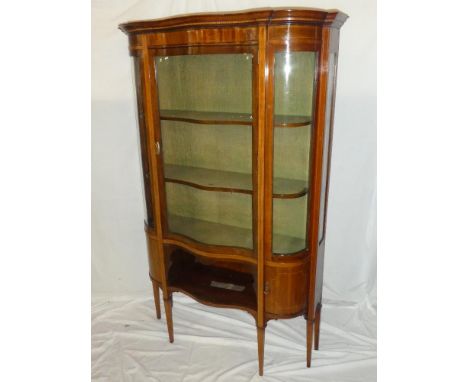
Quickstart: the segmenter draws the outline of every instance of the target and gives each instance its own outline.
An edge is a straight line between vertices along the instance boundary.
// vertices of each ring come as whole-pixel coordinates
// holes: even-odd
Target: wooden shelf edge
[[[220,125],[245,125],[249,126],[252,125],[252,122],[243,121],[237,120],[206,120],[191,118],[181,117],[169,116],[165,116],[161,115],[160,119],[162,120],[186,122],[199,124]]]
[[[185,180],[168,177],[164,179],[167,182],[185,185],[202,190],[206,191],[219,192],[239,193],[251,195],[253,194],[253,191],[244,189],[212,186],[207,186]],[[292,199],[299,198],[307,194],[308,190],[305,188],[300,191],[295,193],[288,194],[284,193],[274,193],[272,198],[279,199]]]
[[[230,171],[214,170],[195,167],[166,164],[165,167],[165,181],[167,182],[179,184],[195,188],[206,191],[219,192],[240,193],[249,195],[253,195],[251,180],[252,174],[235,173]],[[207,180],[214,173],[219,173],[215,176],[224,178],[235,177],[235,181],[231,180],[230,184],[235,183],[240,184],[244,183],[244,187],[206,185],[191,179],[191,180],[183,178],[188,176],[179,173],[183,167],[186,171],[193,168],[193,171],[199,173],[200,179]],[[273,193],[273,198],[278,199],[293,199],[301,197],[307,194],[308,190],[306,186],[303,186],[299,191],[289,192],[283,192]],[[292,179],[278,179],[278,181],[289,182],[299,182],[298,180]],[[219,182],[220,179],[212,178],[212,180]],[[176,172],[179,171],[178,178]]]
[[[292,199],[299,198],[307,194],[308,190],[309,189],[305,188],[300,191],[295,193],[288,194],[284,193],[273,193],[273,198],[276,199]]]
[[[160,120],[177,121],[199,124],[228,125],[244,125],[249,126],[253,124],[252,114],[242,113],[214,112],[183,110],[178,110],[160,109]]]
[[[204,244],[194,241],[194,240],[180,234],[171,233],[170,236],[163,238],[163,244],[167,244],[174,245],[200,256],[212,259],[227,260],[235,262],[242,262],[257,265],[257,259],[253,257],[253,252],[246,249],[235,247],[231,247],[212,245]]]
[[[181,179],[178,179],[169,177],[165,177],[165,181],[167,182],[180,184],[206,191],[221,192],[237,193],[241,193],[245,194],[252,195],[252,190],[242,189],[238,188],[234,188],[214,186],[207,186]]]
[[[257,266],[257,260],[249,250],[237,247],[229,247],[225,246],[211,245],[200,243],[190,238],[180,234],[171,233],[170,236],[163,239],[163,244],[174,245],[200,256],[212,259],[225,260],[252,264]],[[288,254],[273,253],[271,259],[265,263],[269,265],[277,266],[283,264],[287,266],[292,263],[303,262],[309,262],[309,251],[306,249]],[[212,250],[216,247],[216,251]]]
[[[310,119],[305,119],[307,120],[296,122],[291,122],[279,123],[275,122],[274,125],[275,128],[293,128],[305,126],[308,126],[312,124],[312,120]]]
[[[251,114],[243,113],[215,112],[184,110],[178,110],[160,109],[160,120],[185,122],[197,124],[220,125],[240,125],[251,126],[254,122]],[[307,116],[285,115],[275,115],[274,120],[274,128],[292,128],[312,125],[312,119]]]

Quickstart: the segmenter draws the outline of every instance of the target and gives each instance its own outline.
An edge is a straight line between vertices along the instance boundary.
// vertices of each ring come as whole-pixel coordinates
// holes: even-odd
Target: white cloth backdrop
[[[185,13],[223,11],[266,7],[296,6],[339,9],[351,16],[341,30],[333,154],[332,160],[324,280],[324,338],[321,347],[331,346],[330,360],[325,357],[319,365],[331,365],[358,359],[360,372],[346,373],[347,367],[320,375],[322,380],[373,380],[374,376],[365,360],[374,357],[362,351],[363,343],[369,345],[368,350],[375,355],[376,253],[376,11],[374,0],[317,0],[311,1],[179,0],[92,0],[92,280],[93,302],[93,375],[96,380],[154,380],[169,381],[210,379],[190,379],[180,371],[167,372],[158,377],[154,369],[145,367],[147,360],[138,360],[142,373],[134,373],[138,356],[146,357],[145,349],[146,343],[152,332],[170,354],[188,356],[181,348],[182,344],[166,346],[164,320],[155,322],[151,313],[150,290],[143,225],[143,206],[133,81],[132,61],[128,54],[126,36],[116,28],[118,24],[129,20],[155,18]],[[269,324],[267,331],[266,363],[277,364],[281,360],[279,348],[289,349],[292,358],[299,345],[298,362],[283,365],[276,380],[292,380],[280,379],[297,368],[302,370],[294,380],[313,380],[305,369],[303,345],[291,342],[292,338],[303,339],[305,326],[299,318],[286,321],[287,330],[274,339],[269,338],[270,327],[283,327],[278,323]],[[188,308],[214,316],[218,310],[211,308],[198,308],[181,296],[177,296],[174,306],[176,341],[180,330],[194,348],[194,337],[207,328],[195,331],[187,329],[188,323],[183,321]],[[203,333],[203,343],[214,343],[223,330],[221,326]],[[340,350],[344,354],[353,347],[362,358],[341,358],[332,352]],[[248,355],[253,363],[245,376],[254,375],[256,368],[256,352],[249,348]],[[126,349],[122,343],[127,338],[128,349],[135,350],[133,361],[125,362]],[[254,326],[248,327],[248,342],[255,346]],[[277,355],[269,359],[272,342],[277,340]],[[129,333],[134,326],[138,332],[133,340]],[[225,310],[220,317],[232,324]],[[243,317],[241,312],[226,311],[236,317]],[[227,370],[235,364],[220,362]],[[125,321],[133,322],[132,326],[118,326]],[[230,332],[222,337],[221,343],[228,337],[235,335]],[[233,378],[215,379],[228,381],[238,380]],[[117,353],[123,356],[118,360],[114,359]],[[111,374],[120,369],[121,375]],[[368,377],[358,378],[361,372]]]

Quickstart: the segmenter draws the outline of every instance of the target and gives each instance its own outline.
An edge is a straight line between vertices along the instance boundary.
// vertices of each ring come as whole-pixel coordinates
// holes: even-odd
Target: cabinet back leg
[[[168,299],[164,298],[164,303],[166,318],[168,331],[169,339],[170,343],[173,343],[174,339],[173,330],[172,309],[172,295],[171,295],[167,298]]]
[[[306,334],[306,338],[307,358],[307,367],[310,368],[311,364],[312,344],[313,323],[313,321],[308,319],[306,322],[307,331]]]
[[[259,375],[263,376],[264,357],[264,353],[265,333],[265,328],[257,327],[257,331],[258,349]]]
[[[319,349],[320,328],[321,314],[321,310],[322,306],[320,302],[317,306],[316,310],[314,328],[314,349],[317,350]]]
[[[159,282],[155,281],[152,281],[153,289],[154,299],[156,310],[157,319],[160,319],[161,317],[160,297],[160,295],[159,291],[160,287]]]

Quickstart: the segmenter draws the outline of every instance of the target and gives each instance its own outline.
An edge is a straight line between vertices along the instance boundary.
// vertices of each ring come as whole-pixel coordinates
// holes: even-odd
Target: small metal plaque
[[[238,285],[230,283],[227,283],[215,281],[211,281],[210,286],[223,289],[232,290],[240,292],[244,290],[245,288],[245,286]]]

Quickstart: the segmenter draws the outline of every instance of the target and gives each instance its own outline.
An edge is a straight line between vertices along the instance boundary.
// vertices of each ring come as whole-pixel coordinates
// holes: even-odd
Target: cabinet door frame
[[[157,168],[157,178],[159,194],[159,203],[158,208],[160,215],[162,226],[161,239],[163,243],[175,243],[182,244],[195,253],[208,255],[221,258],[225,257],[235,261],[243,261],[257,264],[259,255],[256,246],[258,213],[262,210],[257,207],[259,203],[258,198],[259,193],[258,186],[258,165],[256,159],[258,155],[258,136],[259,132],[257,84],[258,70],[258,44],[242,45],[223,44],[221,45],[197,45],[154,47],[148,48],[150,74],[149,78],[152,97],[154,140],[153,145],[157,144],[159,148],[155,151],[155,161]],[[167,218],[167,207],[163,156],[163,148],[157,79],[157,74],[155,62],[155,58],[161,56],[192,55],[217,54],[241,54],[243,53],[252,54],[252,149],[252,227],[253,249],[201,243],[176,233],[169,232]]]

